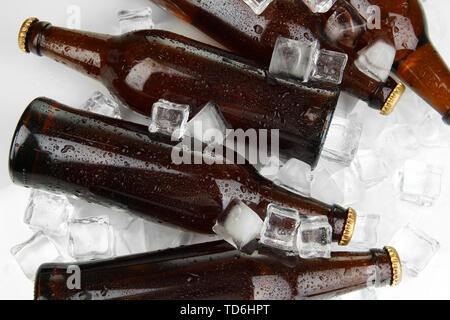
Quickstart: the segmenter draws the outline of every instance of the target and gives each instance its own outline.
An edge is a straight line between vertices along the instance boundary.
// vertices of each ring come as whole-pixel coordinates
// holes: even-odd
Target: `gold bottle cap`
[[[387,115],[391,114],[406,89],[405,85],[400,82],[399,82],[392,92],[391,93],[385,103],[381,111],[382,116],[383,115]]]
[[[355,210],[351,208],[349,208],[347,217],[342,237],[339,243],[340,246],[345,246],[349,244],[352,238],[355,227],[357,215]]]
[[[399,284],[401,282],[402,276],[402,270],[401,261],[397,251],[393,248],[386,245],[385,249],[388,253],[390,257],[392,269],[393,270],[392,277],[391,286],[395,286]]]
[[[26,45],[26,39],[31,26],[34,22],[38,21],[38,19],[36,18],[27,18],[23,23],[20,29],[18,37],[18,42],[20,49],[26,53],[29,53],[29,51]]]

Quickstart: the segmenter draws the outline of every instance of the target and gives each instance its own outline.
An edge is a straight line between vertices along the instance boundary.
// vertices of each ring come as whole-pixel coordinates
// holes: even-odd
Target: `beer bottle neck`
[[[262,183],[261,192],[264,198],[258,205],[249,204],[252,209],[259,213],[260,217],[264,220],[267,206],[271,203],[297,210],[300,215],[312,216],[319,215],[326,216],[332,228],[332,240],[342,246],[348,245],[351,241],[357,217],[355,210],[351,208],[345,209],[337,205],[329,205],[325,203],[293,193],[283,188],[272,183]]]
[[[401,270],[399,258],[394,248],[387,247],[384,249],[373,249],[368,252],[356,252],[352,253],[340,252],[333,253],[330,260],[314,259],[306,260],[302,263],[308,264],[307,271],[303,276],[304,288],[298,287],[299,293],[303,293],[303,298],[342,294],[365,288],[375,287],[394,286],[400,282],[401,276]],[[308,281],[317,279],[320,278],[328,279],[328,281],[322,281],[319,286],[307,286]]]
[[[450,71],[445,62],[430,42],[428,42],[413,52],[395,66],[398,77],[407,84],[418,94],[441,114],[446,122],[450,124]]]
[[[106,56],[108,52],[108,41],[112,37],[104,35],[56,27],[47,22],[35,20],[27,27],[22,25],[21,34],[25,35],[23,46],[24,51],[31,52],[40,56],[46,56],[54,60],[70,67],[78,71],[94,78],[99,79],[106,60]]]

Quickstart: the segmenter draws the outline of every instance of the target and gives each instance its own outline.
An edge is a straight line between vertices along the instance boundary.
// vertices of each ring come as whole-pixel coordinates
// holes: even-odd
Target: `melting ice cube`
[[[33,280],[37,270],[41,264],[61,261],[61,255],[53,242],[40,231],[31,237],[30,239],[23,243],[15,246],[11,249],[11,253],[14,257],[27,277],[31,280]]]
[[[442,118],[438,113],[434,111],[430,111],[420,117],[421,120],[417,127],[416,134],[419,141],[422,146],[431,147],[450,147],[450,143],[447,138],[444,131],[449,129],[441,125]]]
[[[336,1],[337,0],[303,0],[303,1],[307,7],[308,6],[310,10],[314,13],[322,13],[326,12],[333,6]]]
[[[171,137],[174,141],[178,141],[184,136],[189,115],[189,111],[190,109],[189,105],[185,105],[173,103],[166,100],[161,99],[153,105],[152,112],[152,117],[149,129],[150,133],[156,133],[164,135]]]
[[[177,247],[191,244],[194,238],[194,234],[174,227],[166,226],[160,223],[149,222],[144,220],[146,244],[147,251],[154,251]]]
[[[362,124],[355,119],[351,118],[343,118],[338,116],[334,116],[332,121],[323,147],[322,156],[329,160],[348,165],[352,162],[358,150],[362,131]]]
[[[228,206],[222,215],[218,219],[213,229],[216,234],[224,238],[228,242],[237,248],[241,249],[260,236],[263,223],[262,219],[257,214],[241,201],[237,200],[233,200]]]
[[[345,67],[348,59],[347,55],[343,53],[325,50],[319,50],[319,45],[318,41],[295,40],[281,37],[279,37],[276,42],[269,69],[270,74],[281,75],[298,79],[306,82],[312,79],[319,81],[328,82],[336,84],[341,83]]]
[[[24,221],[27,224],[32,228],[43,231],[48,234],[59,235],[64,235],[67,231],[67,222],[69,217],[74,211],[74,207],[68,200],[66,196],[49,193],[37,190],[33,190],[30,195],[29,202],[25,212]]]
[[[334,114],[335,116],[339,116],[343,118],[348,118],[355,108],[356,106],[361,100],[345,92],[341,92],[340,96],[339,97],[336,109]]]
[[[145,226],[143,220],[139,218],[134,218],[131,222],[126,228],[122,229],[114,229],[114,234],[115,238],[114,245],[114,251],[115,255],[119,256],[139,253],[147,251],[146,244]]]
[[[400,186],[400,199],[407,201],[412,202],[418,205],[425,206],[431,206],[440,195],[441,189],[442,169],[423,162],[412,160],[407,160],[404,165],[403,169],[399,173]]]
[[[332,228],[326,216],[302,216],[297,236],[297,247],[300,257],[305,259],[318,258],[331,258],[331,252]]]
[[[373,248],[377,244],[378,236],[378,229],[380,221],[380,216],[373,214],[361,214],[359,211],[357,216],[353,235],[350,244],[351,248],[366,249]]]
[[[298,211],[294,209],[287,208],[272,204],[270,204],[267,209],[267,214],[261,232],[260,242],[268,246],[280,249],[286,251],[296,251],[295,245],[297,230],[300,223],[300,217]]]
[[[392,245],[398,252],[401,259],[403,269],[405,270],[407,275],[415,277],[422,271],[423,271],[437,251],[439,250],[440,246],[439,242],[425,234],[423,231],[416,229],[409,225],[408,225],[397,233],[392,241]]]
[[[82,108],[83,109],[90,112],[95,113],[114,118],[121,118],[120,114],[120,107],[118,103],[101,92],[97,91],[88,99]]]
[[[394,60],[396,53],[396,49],[392,45],[388,43],[383,40],[378,40],[373,44],[369,45],[358,52],[359,57],[355,62],[356,67],[363,73],[375,80],[381,82],[385,82],[389,76]]]
[[[314,171],[314,175],[311,192],[312,197],[329,204],[351,205],[359,201],[363,194],[363,189],[361,186],[361,182],[350,168],[344,168],[333,173],[324,168],[323,169]]]
[[[307,82],[309,79],[313,68],[313,64],[318,51],[319,42],[300,41],[279,37],[276,42],[273,53],[269,69],[269,72],[273,74],[280,75],[291,76]]]
[[[409,18],[393,13],[389,13],[390,18],[393,20],[393,25],[392,29],[395,45],[396,50],[416,50],[419,40],[414,32],[414,28]]]
[[[226,136],[226,131],[231,128],[225,119],[218,106],[213,102],[209,102],[187,123],[186,134],[208,145],[213,144],[222,144]]]
[[[152,19],[152,9],[149,7],[142,8],[133,10],[123,10],[117,13],[120,29],[120,33],[126,33],[138,30],[154,29],[154,23]]]
[[[277,179],[281,185],[301,194],[309,196],[311,191],[311,183],[313,178],[311,168],[309,165],[303,162],[296,159],[290,159],[287,163],[282,166],[278,173]]]
[[[272,0],[243,0],[255,13],[255,14],[259,15],[264,12],[267,7],[274,1]]]
[[[320,50],[315,60],[313,70],[311,77],[315,80],[336,84],[340,84],[343,78],[344,72],[348,59],[347,54],[339,52],[327,50]]]
[[[374,186],[382,181],[387,178],[388,174],[387,170],[386,165],[382,156],[378,154],[372,149],[366,149],[362,150],[359,150],[355,159],[354,163],[360,179],[364,184],[368,188]]]
[[[112,230],[109,223],[108,217],[91,217],[93,218],[78,219],[74,219],[69,222],[69,237],[70,255],[76,259],[83,259],[104,258],[112,256],[114,241]]]
[[[409,125],[396,125],[391,128],[384,130],[378,142],[380,146],[380,153],[384,154],[388,159],[393,161],[406,159],[414,156],[417,152],[420,145],[418,140],[412,129]]]

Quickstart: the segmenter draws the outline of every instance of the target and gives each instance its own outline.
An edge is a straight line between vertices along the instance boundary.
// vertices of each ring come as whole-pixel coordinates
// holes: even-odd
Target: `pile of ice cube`
[[[439,248],[439,242],[426,234],[432,230],[421,230],[421,221],[435,219],[438,213],[429,210],[434,206],[444,207],[449,200],[440,195],[448,192],[449,168],[442,159],[450,157],[450,129],[442,125],[440,117],[412,92],[408,90],[390,117],[381,116],[362,102],[343,93],[330,129],[319,164],[313,172],[308,165],[294,159],[283,162],[277,158],[271,158],[266,163],[258,165],[260,174],[291,191],[326,202],[355,208],[359,215],[351,247],[339,248],[331,244],[331,227],[324,218],[301,218],[294,210],[273,205],[269,206],[264,221],[244,203],[232,201],[214,229],[225,240],[242,249],[256,241],[306,258],[328,257],[331,250],[358,250],[390,244],[399,251],[406,275],[415,277],[424,269]],[[45,262],[95,259],[155,250],[213,240],[217,238],[196,235],[136,218],[123,211],[86,203],[82,200],[35,190],[31,194],[24,220],[35,233],[29,240],[10,250],[26,275],[32,279],[38,266]],[[207,144],[220,143],[225,136],[228,126],[214,104],[209,104],[188,122],[189,108],[162,100],[155,104],[149,128],[150,132],[160,132],[163,127],[167,134],[179,138],[185,135],[214,138],[203,142]],[[84,109],[104,115],[148,124],[150,120],[131,112],[114,98],[101,93],[95,93],[85,104]],[[153,27],[150,9],[119,13],[121,32]],[[305,1],[312,9],[322,13],[333,1]],[[376,299],[375,290],[371,287],[364,291],[353,294],[349,298]],[[267,8],[271,1],[246,1],[256,12]],[[360,55],[365,59],[370,59],[370,49]],[[204,133],[208,130],[214,130],[213,136]],[[306,67],[296,59],[299,68]],[[201,124],[200,132],[193,130]],[[281,41],[281,47],[290,45]]]

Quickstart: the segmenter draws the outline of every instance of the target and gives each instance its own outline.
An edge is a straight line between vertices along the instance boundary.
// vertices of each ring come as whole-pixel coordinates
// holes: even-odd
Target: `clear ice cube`
[[[110,226],[108,217],[95,217],[80,219],[74,219],[69,222],[69,248],[70,254],[73,258],[81,260],[83,259],[106,258],[112,256],[112,252],[114,247],[114,237],[112,228]]]
[[[352,238],[350,243],[350,247],[354,248],[363,249],[367,249],[375,247],[377,243],[378,239],[378,230],[380,222],[380,216],[375,214],[363,214],[358,211],[358,213]]]
[[[345,92],[341,92],[339,96],[339,97],[336,109],[334,114],[335,116],[339,116],[343,118],[347,118],[352,113],[356,106],[361,100]]]
[[[172,137],[172,140],[177,141],[181,139],[184,135],[186,130],[186,126],[188,121],[190,109],[189,105],[185,105],[173,103],[163,99],[161,99],[153,105],[152,112],[152,117],[149,129],[150,133],[156,133]]]
[[[264,221],[263,226],[261,231],[260,242],[268,246],[280,249],[286,251],[296,251],[296,236],[300,221],[300,217],[298,211],[294,209],[287,208],[272,204],[267,207],[267,215]]]
[[[36,272],[40,265],[44,263],[59,262],[62,258],[56,246],[42,231],[40,231],[32,236],[29,240],[21,244],[14,246],[10,251],[27,277],[31,280],[34,280]]]
[[[332,228],[326,216],[302,216],[297,236],[297,247],[300,257],[305,259],[318,258],[331,258]]]
[[[110,225],[114,229],[124,229],[129,226],[131,222],[136,218],[130,214],[126,211],[122,209],[112,206],[113,207],[108,207],[93,203],[90,203],[84,200],[77,198],[72,198],[68,200],[73,204],[76,209],[73,215],[73,219],[79,219],[97,217],[107,217]]]
[[[140,218],[134,218],[131,222],[126,228],[122,229],[114,229],[114,234],[115,238],[114,245],[114,252],[116,256],[120,256],[145,252],[147,251],[146,244],[145,226],[144,221]]]
[[[139,30],[153,29],[155,25],[152,19],[152,9],[149,7],[142,8],[133,10],[124,10],[120,11],[117,15],[119,22],[120,29],[120,33],[126,33],[134,31]]]
[[[168,249],[191,244],[194,238],[194,234],[174,227],[164,225],[160,223],[149,222],[144,220],[145,229],[146,245],[147,251],[154,251]]]
[[[386,165],[382,156],[371,149],[360,149],[355,158],[354,165],[361,181],[362,181],[366,188],[369,188],[381,182],[387,178],[388,174],[387,170]]]
[[[397,125],[384,131],[379,139],[378,144],[380,145],[379,149],[380,153],[384,154],[390,160],[396,161],[397,160],[401,160],[413,157],[417,152],[420,145],[418,140],[415,134],[413,129],[408,125]]]
[[[314,80],[332,83],[335,84],[341,84],[343,77],[345,68],[347,64],[348,59],[348,55],[344,53],[334,51],[324,50],[320,50],[316,58],[315,62],[311,76]]]
[[[399,176],[400,198],[403,200],[414,203],[420,206],[432,206],[436,200],[440,195],[441,191],[442,169],[424,162],[412,160],[407,160],[404,165],[403,169],[399,172]]]
[[[69,201],[66,196],[49,193],[37,190],[32,190],[30,196],[28,205],[25,212],[24,222],[29,225],[32,229],[44,231],[46,234],[57,235],[64,235],[67,231],[67,222],[70,216],[74,211],[74,207]]]
[[[259,238],[263,224],[262,219],[251,209],[241,201],[237,200],[233,200],[228,206],[221,216],[218,219],[213,229],[215,233],[234,246],[239,250],[243,248],[251,242]]]
[[[337,84],[341,83],[348,56],[344,53],[325,50],[319,50],[319,45],[318,41],[297,40],[279,37],[276,42],[269,69],[270,74],[281,75],[298,79],[307,82],[311,79]]]
[[[121,119],[120,107],[118,103],[111,98],[101,92],[97,91],[88,99],[82,108],[84,110],[102,115],[113,118]]]
[[[306,41],[299,41],[281,37],[279,37],[276,42],[269,69],[269,73],[276,75],[282,75],[290,77],[294,77],[307,82],[309,79],[313,70],[315,59],[318,53],[319,45],[317,41],[312,42]]]
[[[226,136],[226,131],[231,128],[229,124],[226,121],[218,106],[213,102],[209,102],[187,123],[186,134],[194,138],[199,141],[201,141],[207,145],[212,145],[222,144]]]
[[[329,204],[351,205],[358,202],[363,197],[363,189],[360,180],[350,168],[344,168],[337,171],[338,172],[331,173],[325,168],[314,171],[314,176],[311,191],[311,196],[314,198]]]
[[[327,135],[325,141],[322,153],[323,157],[329,160],[348,165],[352,162],[358,150],[362,131],[362,124],[353,118],[343,118],[338,116],[334,116]]]
[[[401,98],[396,108],[397,111],[392,114],[393,119],[400,124],[417,125],[424,121],[427,117],[427,113],[431,115],[431,113],[436,114],[435,124],[441,124],[442,120],[442,117],[438,115],[438,113],[434,111],[428,112],[430,111],[425,101],[411,89],[407,88]],[[423,132],[426,136],[430,132]],[[416,131],[418,134],[422,132]]]
[[[274,0],[243,0],[254,12],[254,13],[258,15],[262,14],[265,10],[273,1]]]
[[[283,186],[293,191],[304,195],[309,196],[311,192],[311,184],[313,177],[311,167],[307,164],[303,162],[296,159],[291,159],[283,165],[279,171],[276,180]]]
[[[418,139],[421,145],[427,147],[449,147],[450,145],[444,131],[446,129],[441,124],[442,120],[440,115],[434,111],[430,111],[424,115],[422,115],[421,120],[417,127],[415,131]]]
[[[314,13],[324,13],[328,11],[334,4],[337,0],[303,0],[303,1],[307,7],[308,6],[310,10]]]
[[[396,53],[396,49],[390,44],[389,44],[383,40],[379,40],[373,44],[369,45],[358,52],[358,57],[355,61],[356,67],[363,73],[375,80],[381,82],[385,82],[389,76],[394,60]]]
[[[421,271],[423,271],[437,251],[439,250],[440,246],[439,242],[429,236],[422,231],[415,228],[410,225],[408,225],[400,230],[394,237],[392,241],[392,245],[398,252],[401,260],[402,266],[408,276],[416,277]]]

